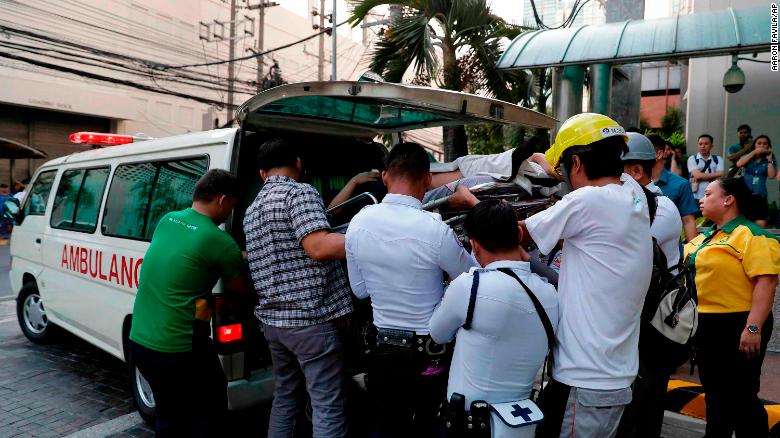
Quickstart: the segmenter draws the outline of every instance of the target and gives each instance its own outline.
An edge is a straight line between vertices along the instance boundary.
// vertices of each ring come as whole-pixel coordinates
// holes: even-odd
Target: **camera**
[[[741,90],[745,84],[745,75],[742,69],[740,68],[734,63],[726,72],[723,78],[723,86],[728,93],[735,93]]]

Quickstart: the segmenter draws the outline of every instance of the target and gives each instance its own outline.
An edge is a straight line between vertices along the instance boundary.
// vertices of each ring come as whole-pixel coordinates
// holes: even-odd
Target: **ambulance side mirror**
[[[12,220],[17,224],[21,223],[22,218],[21,211],[22,213],[20,201],[16,198],[10,197],[4,201],[2,212],[3,219],[7,219]]]

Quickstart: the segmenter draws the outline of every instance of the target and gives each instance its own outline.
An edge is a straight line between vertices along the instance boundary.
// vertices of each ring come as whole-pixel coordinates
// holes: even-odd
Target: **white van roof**
[[[41,167],[47,167],[59,165],[66,163],[82,163],[118,157],[138,155],[148,153],[183,149],[195,145],[202,145],[231,143],[239,128],[227,128],[172,136],[142,141],[121,145],[82,151],[48,161]]]

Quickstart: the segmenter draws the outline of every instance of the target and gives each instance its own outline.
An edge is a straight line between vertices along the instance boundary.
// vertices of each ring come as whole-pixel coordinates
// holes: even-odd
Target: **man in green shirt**
[[[177,436],[217,436],[216,424],[227,408],[225,375],[209,338],[211,313],[208,303],[213,288],[220,278],[224,279],[227,291],[243,292],[246,282],[242,274],[243,260],[238,246],[231,236],[219,227],[229,216],[238,201],[239,186],[236,177],[227,171],[215,169],[206,173],[195,187],[192,207],[185,210],[168,213],[159,222],[144,258],[135,302],[130,336],[132,357],[151,387],[155,398],[157,415],[156,430],[158,437]]]

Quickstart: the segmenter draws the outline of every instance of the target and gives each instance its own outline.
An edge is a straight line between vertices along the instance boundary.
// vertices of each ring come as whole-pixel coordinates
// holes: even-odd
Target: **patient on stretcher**
[[[484,155],[468,155],[447,163],[431,163],[432,183],[423,200],[423,204],[454,194],[458,186],[462,185],[469,188],[488,183],[495,182],[513,183],[519,186],[530,195],[535,194],[533,189],[537,186],[539,195],[548,196],[556,192],[560,181],[542,153],[532,153],[522,148],[516,148],[498,154]]]
[[[498,154],[482,155],[469,155],[457,158],[455,161],[446,163],[431,163],[432,180],[430,186],[423,199],[423,204],[451,196],[448,206],[452,208],[465,208],[476,202],[476,198],[469,193],[469,188],[489,183],[511,183],[519,186],[530,195],[549,196],[557,191],[560,180],[547,161],[542,153],[533,153],[526,148],[515,148]],[[361,183],[380,180],[380,172],[367,172],[354,177]],[[351,194],[351,190],[345,190],[329,204],[330,208],[346,200]]]

